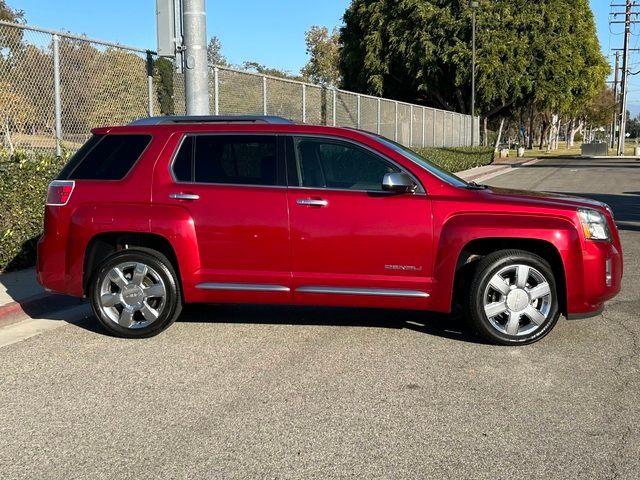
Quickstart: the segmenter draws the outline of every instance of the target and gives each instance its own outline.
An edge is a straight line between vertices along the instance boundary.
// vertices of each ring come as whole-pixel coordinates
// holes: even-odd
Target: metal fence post
[[[361,127],[361,97],[358,93],[357,98],[357,128],[360,129]]]
[[[61,157],[62,153],[61,144],[62,137],[61,126],[61,102],[60,79],[60,69],[59,46],[59,36],[55,34],[53,36],[53,51],[54,83],[54,97],[55,119],[55,132],[56,154],[57,157]]]
[[[394,137],[394,141],[398,142],[398,103],[399,102],[395,101],[395,120]]]
[[[446,136],[447,120],[447,114],[443,112],[443,116],[442,133],[442,145],[443,147],[447,147],[446,142],[447,134]]]
[[[266,76],[262,76],[263,82],[262,89],[263,97],[263,115],[267,115],[267,80]]]
[[[381,132],[381,100],[379,97],[377,100],[377,134],[380,134]]]
[[[413,105],[410,105],[410,120],[409,124],[410,126],[409,145],[411,148],[413,145]]]
[[[432,128],[433,132],[432,139],[433,147],[437,147],[436,140],[436,123],[437,125],[436,117],[436,113],[435,109],[431,108],[432,120]]]
[[[333,126],[336,126],[336,105],[337,91],[334,87],[333,92],[332,111],[332,120]]]
[[[306,86],[303,82],[302,87],[302,123],[306,123]]]
[[[153,60],[151,51],[147,50],[146,55],[147,82],[148,108],[148,115],[149,117],[153,116]]]
[[[214,67],[214,113],[215,115],[219,115],[219,71],[218,67]]]
[[[426,121],[426,117],[425,112],[426,114],[426,108],[422,106],[422,148],[426,147],[425,141]]]

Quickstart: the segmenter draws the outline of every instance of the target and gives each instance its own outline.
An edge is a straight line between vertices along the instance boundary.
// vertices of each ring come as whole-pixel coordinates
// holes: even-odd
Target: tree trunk
[[[574,146],[574,142],[575,134],[582,129],[582,121],[578,121],[576,127],[575,120],[576,119],[573,119],[569,131],[568,148]]]
[[[533,149],[533,140],[534,134],[533,136],[534,128],[534,111],[532,106],[530,110],[529,121],[529,135],[527,147],[529,149]]]
[[[489,117],[485,116],[483,122],[484,135],[483,138],[483,145],[485,148],[488,144],[488,118]]]
[[[496,151],[497,153],[500,142],[503,128],[504,124],[504,116],[501,120],[497,135],[495,144],[494,149],[495,153]]]
[[[8,122],[4,124],[5,136],[6,142],[8,146],[10,153],[10,157],[14,157],[13,156],[15,152],[10,133],[9,126]]]
[[[544,143],[547,138],[548,133],[550,124],[546,114],[544,114],[542,120],[541,128],[540,133],[540,140],[539,149],[541,150],[545,147]]]

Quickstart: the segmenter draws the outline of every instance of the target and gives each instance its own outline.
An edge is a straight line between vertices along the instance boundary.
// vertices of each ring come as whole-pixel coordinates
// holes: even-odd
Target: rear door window
[[[284,171],[278,158],[277,145],[277,137],[269,135],[195,135],[185,137],[176,156],[172,168],[176,180],[200,183],[273,186],[285,184]]]

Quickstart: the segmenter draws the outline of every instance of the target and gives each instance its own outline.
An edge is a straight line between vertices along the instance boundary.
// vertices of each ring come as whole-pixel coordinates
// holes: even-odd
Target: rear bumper
[[[39,240],[37,248],[37,259],[36,276],[38,283],[48,290],[61,293],[66,293],[65,276],[65,249],[64,242],[55,234],[45,235]]]

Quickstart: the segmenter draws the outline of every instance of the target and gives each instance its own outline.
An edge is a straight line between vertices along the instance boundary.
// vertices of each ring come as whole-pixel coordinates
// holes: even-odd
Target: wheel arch
[[[565,266],[561,255],[557,247],[547,240],[524,238],[502,237],[493,237],[489,238],[479,238],[472,240],[465,244],[459,253],[455,268],[454,289],[451,297],[452,307],[459,298],[457,294],[467,291],[466,287],[470,286],[471,278],[475,271],[473,266],[479,259],[491,253],[502,250],[522,250],[536,255],[548,262],[554,275],[558,292],[559,308],[561,312],[566,315],[567,309],[567,295]]]
[[[101,262],[112,254],[118,251],[140,247],[157,251],[164,255],[171,263],[173,268],[176,273],[180,288],[182,289],[182,277],[180,271],[180,267],[176,253],[170,242],[164,237],[155,233],[137,232],[106,232],[97,234],[90,239],[85,250],[83,269],[83,291],[87,294],[91,278],[96,269]]]

